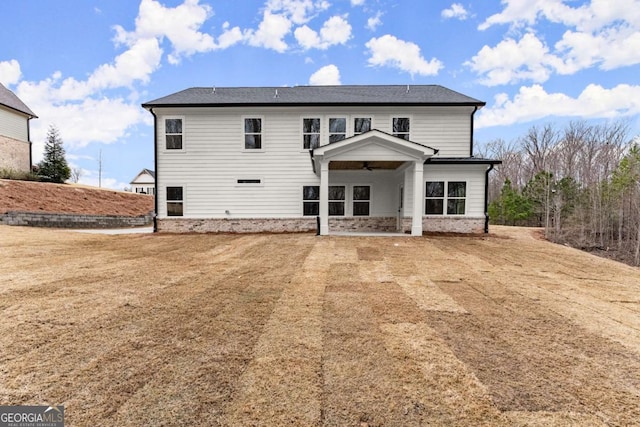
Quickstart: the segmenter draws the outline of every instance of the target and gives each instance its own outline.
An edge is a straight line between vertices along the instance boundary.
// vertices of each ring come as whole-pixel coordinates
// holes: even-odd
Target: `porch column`
[[[320,227],[320,235],[329,235],[328,214],[328,210],[329,176],[329,162],[322,160],[320,168],[320,196],[319,205]]]
[[[423,229],[422,225],[423,209],[424,180],[423,177],[423,162],[421,161],[415,161],[414,166],[413,196],[413,208],[412,221],[411,236],[422,236]]]

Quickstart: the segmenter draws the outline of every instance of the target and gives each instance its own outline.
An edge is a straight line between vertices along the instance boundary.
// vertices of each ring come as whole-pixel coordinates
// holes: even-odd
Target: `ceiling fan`
[[[364,160],[362,169],[370,171],[374,170],[372,166],[370,166],[369,162],[365,161]]]

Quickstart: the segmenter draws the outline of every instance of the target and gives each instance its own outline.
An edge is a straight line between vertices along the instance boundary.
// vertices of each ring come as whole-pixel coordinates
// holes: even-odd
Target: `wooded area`
[[[628,123],[620,121],[594,125],[584,121],[573,121],[561,129],[552,124],[531,127],[525,135],[511,142],[497,139],[479,148],[478,156],[503,160],[490,175],[489,194],[489,215],[493,224],[542,226],[549,240],[592,251],[635,265],[640,265],[640,138],[630,136]]]

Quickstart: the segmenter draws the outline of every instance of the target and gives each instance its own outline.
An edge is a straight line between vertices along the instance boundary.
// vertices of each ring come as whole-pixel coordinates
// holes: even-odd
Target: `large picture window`
[[[262,149],[262,118],[244,118],[244,148],[248,150],[257,149]]]
[[[353,216],[370,216],[370,186],[353,186]]]
[[[319,186],[303,186],[303,216],[319,216],[319,201],[320,197],[319,192]]]
[[[392,135],[406,140],[410,140],[410,118],[406,117],[394,117],[393,120],[393,130]]]
[[[328,207],[330,217],[331,216],[345,216],[345,186],[329,186]]]
[[[346,118],[329,118],[329,144],[334,143],[346,139]]]
[[[448,182],[440,181],[426,181],[425,215],[444,215],[446,210],[446,215],[464,215],[466,207],[466,182],[458,181],[452,181]]]
[[[320,146],[321,124],[321,118],[303,118],[303,149],[312,149],[316,148]]]
[[[167,150],[182,150],[183,146],[183,120],[180,118],[166,118],[165,121],[165,140],[166,144],[165,146]]]
[[[167,216],[183,216],[183,207],[184,202],[183,195],[183,187],[166,187],[167,212]]]

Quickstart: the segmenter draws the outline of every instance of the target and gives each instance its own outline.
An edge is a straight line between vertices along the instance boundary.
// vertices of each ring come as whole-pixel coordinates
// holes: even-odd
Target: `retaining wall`
[[[50,227],[57,228],[73,228],[80,229],[84,228],[95,229],[122,228],[145,226],[153,225],[153,213],[141,216],[133,217],[109,215],[56,214],[32,212],[12,211],[4,214],[0,215],[0,224],[18,226]]]

